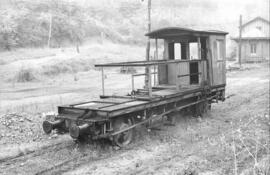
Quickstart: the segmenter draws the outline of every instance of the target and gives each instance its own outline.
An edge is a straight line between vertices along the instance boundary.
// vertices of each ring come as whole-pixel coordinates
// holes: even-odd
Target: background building
[[[262,61],[269,60],[270,40],[269,30],[270,22],[267,20],[261,17],[257,17],[242,25],[242,37],[241,42],[242,40],[241,54],[242,62],[258,62]],[[233,37],[232,40],[233,40],[238,44],[239,40],[239,36],[237,37]]]

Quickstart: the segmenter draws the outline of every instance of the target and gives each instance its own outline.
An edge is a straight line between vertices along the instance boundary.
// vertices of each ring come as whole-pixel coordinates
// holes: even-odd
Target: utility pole
[[[240,15],[239,24],[239,35],[238,50],[238,59],[240,67],[241,67],[241,60],[242,62],[241,57],[241,51],[242,37],[242,15]]]
[[[151,0],[148,0],[148,33],[151,32]],[[145,80],[145,86],[148,87],[149,87],[149,79],[151,78],[150,67],[146,67],[145,70],[145,75],[146,73]],[[150,61],[150,38],[149,36],[147,40],[146,55],[146,61]]]

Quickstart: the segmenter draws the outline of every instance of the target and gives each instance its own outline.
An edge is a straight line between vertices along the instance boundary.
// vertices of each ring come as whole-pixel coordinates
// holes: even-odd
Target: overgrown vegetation
[[[140,2],[134,4],[130,3],[122,4],[119,7],[111,8],[104,6],[106,8],[99,7],[83,6],[77,3],[68,2],[63,0],[39,1],[19,0],[3,3],[2,8],[0,6],[0,50],[12,50],[13,48],[24,47],[41,47],[45,46],[56,47],[61,47],[72,44],[78,46],[88,39],[95,37],[100,37],[101,39],[108,39],[119,42],[124,42],[125,40],[120,33],[129,34],[128,27],[126,26],[126,22],[122,23],[121,19],[128,16],[129,17],[133,16],[137,9],[141,7]],[[118,24],[110,18],[116,16],[114,20],[118,20]]]
[[[14,79],[13,77],[13,82],[27,82],[34,81],[38,79],[36,76],[35,72],[32,69],[28,68],[24,68],[22,67],[15,75]]]
[[[145,40],[144,34],[147,32],[147,0],[83,0],[82,1],[74,0],[0,0],[0,50],[12,50],[16,48],[29,47],[56,47],[75,46],[78,53],[80,50],[79,46],[88,41],[93,40],[101,43],[105,40],[110,40],[117,43],[144,44]],[[261,16],[265,18],[269,18],[268,13],[267,2],[260,0],[255,2],[251,0],[239,1],[237,5],[231,6],[232,0],[228,3],[224,1],[206,0],[195,1],[183,0],[156,0],[152,2],[152,29],[163,27],[174,26],[201,29],[214,29],[227,31],[232,36],[238,35],[238,14],[243,14],[245,21],[256,16]],[[228,36],[227,50],[228,56],[234,56],[234,52],[229,45],[232,45]],[[226,13],[230,10],[230,14]]]

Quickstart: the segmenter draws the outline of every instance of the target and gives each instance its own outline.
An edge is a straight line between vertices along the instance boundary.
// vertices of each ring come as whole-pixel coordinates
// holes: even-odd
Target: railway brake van
[[[148,61],[120,62],[94,65],[101,70],[102,82],[102,94],[98,100],[88,101],[70,105],[58,106],[58,114],[53,117],[53,120],[45,120],[43,123],[43,129],[45,133],[49,133],[53,130],[57,130],[63,132],[68,132],[73,139],[79,139],[85,136],[92,139],[108,138],[115,144],[121,147],[128,145],[133,139],[135,126],[144,125],[150,128],[153,121],[161,118],[160,122],[173,122],[177,115],[170,115],[176,112],[189,111],[196,116],[201,116],[211,109],[211,103],[225,100],[225,89],[226,83],[225,64],[226,32],[218,31],[205,31],[174,27],[158,29],[146,34],[155,44],[155,59]],[[105,95],[104,84],[104,69],[110,67],[142,67],[146,69],[145,73],[131,75],[131,80],[132,88],[127,95]],[[135,82],[133,78],[137,76],[146,76],[145,86],[139,90],[134,88]]]

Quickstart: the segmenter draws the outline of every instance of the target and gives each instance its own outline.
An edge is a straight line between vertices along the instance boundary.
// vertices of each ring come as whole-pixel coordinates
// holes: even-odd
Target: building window
[[[256,46],[258,46],[254,43],[251,43],[250,46],[250,50],[251,54],[256,54],[256,48],[257,50]]]
[[[259,30],[262,30],[262,27],[260,26],[255,27]]]

